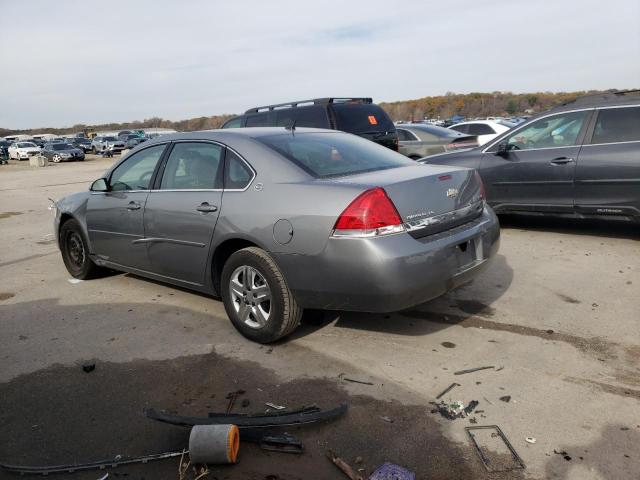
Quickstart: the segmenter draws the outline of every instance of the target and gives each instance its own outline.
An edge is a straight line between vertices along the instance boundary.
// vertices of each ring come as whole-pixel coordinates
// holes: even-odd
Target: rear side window
[[[393,168],[416,164],[402,155],[368,140],[355,136],[338,133],[297,133],[295,134],[273,135],[255,138],[259,141],[282,155],[314,177],[319,178],[325,178]]]
[[[462,133],[467,134],[468,132],[469,126],[468,124],[465,124],[461,125],[455,125],[449,128],[452,130]]]
[[[224,178],[224,188],[241,190],[247,187],[253,178],[253,172],[247,164],[236,154],[227,148],[226,155],[226,162]]]
[[[634,141],[640,141],[640,107],[627,107],[623,108],[603,109],[599,111],[591,143],[595,144]]]
[[[242,117],[236,117],[226,122],[226,123],[221,127],[225,129],[228,128],[238,128],[242,127]]]
[[[397,129],[397,132],[399,141],[408,141],[412,140],[409,136],[407,131],[403,129]]]
[[[483,124],[469,124],[468,127],[468,134],[473,135],[488,135],[497,133],[489,125]]]
[[[336,119],[336,128],[346,132],[360,134],[371,132],[392,131],[395,129],[393,124],[386,113],[381,107],[371,104],[348,103],[342,104],[332,104],[331,107]]]
[[[210,189],[221,188],[221,179],[219,174],[223,148],[214,144],[193,142],[175,143],[167,162],[163,174],[160,189],[167,190]]]
[[[253,115],[247,116],[246,127],[257,127],[268,126],[268,113],[261,113]]]
[[[320,106],[308,106],[306,107],[301,107],[289,108],[281,110],[276,110],[276,126],[291,126],[295,120],[296,127],[329,128],[328,118],[326,113],[326,109]]]

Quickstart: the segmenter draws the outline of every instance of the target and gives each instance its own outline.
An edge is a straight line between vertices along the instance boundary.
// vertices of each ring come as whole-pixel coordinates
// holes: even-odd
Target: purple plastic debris
[[[386,462],[378,468],[369,478],[369,480],[415,480],[415,474],[407,469],[403,467],[387,462]]]

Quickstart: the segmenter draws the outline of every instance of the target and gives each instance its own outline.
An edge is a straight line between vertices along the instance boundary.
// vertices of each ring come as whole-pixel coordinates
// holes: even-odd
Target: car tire
[[[52,157],[53,164],[54,163],[60,163],[61,159],[60,155],[56,154],[55,153]]]
[[[91,148],[93,154],[95,155],[97,154],[97,150],[95,146],[93,146],[92,149]]]
[[[237,251],[230,256],[224,265],[221,277],[221,295],[226,312],[235,328],[248,339],[264,344],[273,342],[290,334],[299,325],[303,310],[296,302],[281,271],[266,251],[256,247],[249,247]],[[262,300],[268,296],[269,300]]]
[[[61,226],[59,234],[60,244],[60,248],[65,266],[71,275],[76,278],[84,280],[92,278],[98,275],[102,269],[93,262],[89,256],[88,243],[78,222],[74,219],[69,219]]]

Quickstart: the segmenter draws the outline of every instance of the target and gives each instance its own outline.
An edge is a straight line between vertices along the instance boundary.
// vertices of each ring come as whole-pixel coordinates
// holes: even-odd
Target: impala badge
[[[446,192],[447,197],[451,198],[455,198],[458,196],[459,192],[459,190],[455,188],[449,188]]]

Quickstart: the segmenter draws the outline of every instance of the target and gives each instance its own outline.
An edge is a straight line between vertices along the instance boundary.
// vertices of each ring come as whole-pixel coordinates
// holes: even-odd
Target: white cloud
[[[406,0],[398,3],[376,0],[344,2],[244,1],[227,2],[199,1],[164,2],[152,1],[4,1],[0,32],[0,63],[3,67],[0,126],[16,128],[132,120],[155,116],[173,119],[244,111],[247,107],[302,98],[337,95],[372,96],[378,102],[455,92],[506,90],[516,91],[569,90],[640,87],[640,31],[637,27],[640,5],[637,0],[532,2],[512,0],[430,2]]]

